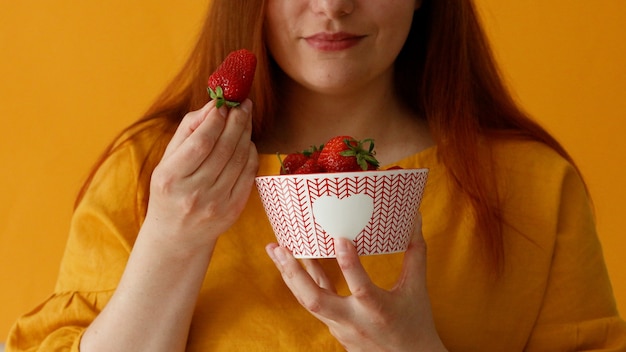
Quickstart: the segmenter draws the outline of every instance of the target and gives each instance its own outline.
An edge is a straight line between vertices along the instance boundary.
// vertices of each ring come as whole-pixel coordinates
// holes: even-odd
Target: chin
[[[303,82],[300,82],[308,89],[320,93],[327,94],[340,95],[349,94],[363,89],[364,83],[362,80],[363,76],[340,75],[329,73],[327,75],[314,77],[307,79]]]

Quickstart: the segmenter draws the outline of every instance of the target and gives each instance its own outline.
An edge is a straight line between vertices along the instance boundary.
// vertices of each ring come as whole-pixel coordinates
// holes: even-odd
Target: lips
[[[344,32],[330,33],[322,32],[304,38],[309,45],[314,48],[321,51],[336,51],[345,50],[358,44],[364,37],[364,36]]]

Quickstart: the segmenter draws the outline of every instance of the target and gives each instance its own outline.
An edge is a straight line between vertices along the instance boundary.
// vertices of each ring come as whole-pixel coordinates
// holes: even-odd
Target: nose
[[[324,15],[330,18],[339,18],[347,15],[351,13],[354,9],[355,5],[353,0],[312,0],[312,10],[316,13]]]

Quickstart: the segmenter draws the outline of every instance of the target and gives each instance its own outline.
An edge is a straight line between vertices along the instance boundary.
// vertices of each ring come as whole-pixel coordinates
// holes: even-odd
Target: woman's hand
[[[146,222],[152,222],[151,230],[182,243],[189,243],[193,247],[213,242],[235,222],[246,204],[258,166],[258,158],[255,146],[251,141],[251,100],[246,100],[239,107],[230,109],[224,107],[217,109],[212,101],[199,110],[189,113],[184,117],[166,149],[161,161],[153,173],[150,188],[150,194]]]
[[[167,147],[161,161],[153,172],[147,213],[117,289],[107,305],[85,332],[81,340],[81,351],[115,350],[120,351],[184,351],[195,306],[217,238],[236,221],[247,201],[257,169],[258,157],[251,139],[251,101],[247,100],[239,107],[230,109],[217,109],[212,101],[197,111],[188,113],[183,119]]]
[[[425,281],[426,268],[426,247],[422,235],[420,218],[411,242],[405,254],[402,272],[394,288],[389,291],[379,288],[373,283],[360,263],[355,247],[346,239],[335,239],[335,248],[338,262],[351,293],[350,297],[339,296],[319,264],[313,260],[303,260],[304,269],[286,249],[270,243],[266,248],[269,255],[279,269],[286,284],[304,308],[328,326],[331,333],[348,351],[439,351],[445,349],[438,336],[435,328]]]

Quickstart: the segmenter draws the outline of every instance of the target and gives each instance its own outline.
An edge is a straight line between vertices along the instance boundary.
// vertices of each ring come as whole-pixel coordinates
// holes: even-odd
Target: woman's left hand
[[[445,350],[435,328],[425,279],[426,271],[426,247],[421,231],[421,217],[418,222],[411,242],[405,254],[401,275],[393,288],[389,291],[376,286],[372,281],[361,264],[355,248],[351,241],[343,238],[335,239],[336,258],[351,293],[348,297],[338,295],[333,285],[320,266],[315,260],[303,260],[304,269],[287,249],[271,244],[266,247],[267,252],[281,273],[284,281],[303,307],[328,326],[331,334],[349,351],[413,351],[417,350],[434,351]]]

